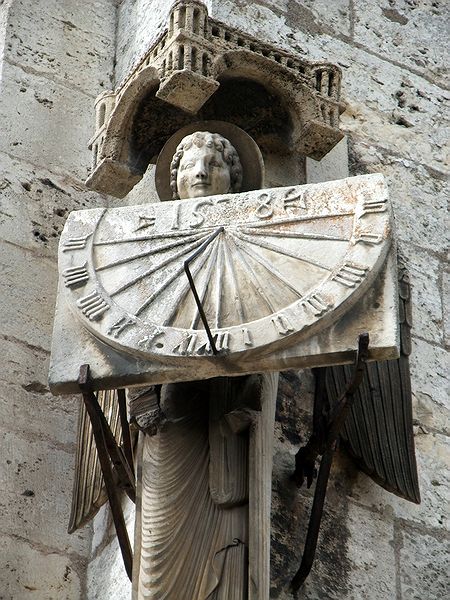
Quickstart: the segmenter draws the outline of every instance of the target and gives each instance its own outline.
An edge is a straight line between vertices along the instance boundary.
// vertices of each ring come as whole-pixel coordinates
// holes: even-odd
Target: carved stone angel
[[[140,478],[138,485],[136,556],[133,580],[135,599],[158,598],[193,600],[269,600],[269,556],[270,482],[273,428],[277,375],[235,377],[166,385],[159,389],[141,390],[130,395],[130,414],[144,432],[141,441]],[[346,423],[343,439],[361,468],[387,489],[413,501],[418,501],[418,489],[413,447],[407,340],[409,334],[408,289],[403,275],[401,285],[402,357],[397,361],[385,361],[368,367],[368,377]],[[247,185],[246,178],[253,177],[252,168],[258,170],[259,158],[242,160],[243,156],[230,141],[216,131],[192,132],[173,147],[173,159],[159,187],[170,188],[174,198],[193,198],[238,191]],[[76,481],[70,529],[75,530],[94,514],[101,502],[101,479],[85,415],[81,413]],[[340,395],[348,374],[344,367],[329,367],[325,373],[330,404]],[[110,413],[110,421],[118,437],[120,432],[112,393],[100,394],[104,406]]]

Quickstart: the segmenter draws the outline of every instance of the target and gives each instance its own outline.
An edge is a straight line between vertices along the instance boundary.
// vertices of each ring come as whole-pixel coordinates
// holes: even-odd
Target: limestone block
[[[0,102],[0,119],[2,123],[2,135],[0,139],[0,150],[48,169],[77,177],[82,180],[86,178],[91,160],[87,144],[92,132],[92,97],[33,74],[5,62],[3,66]]]
[[[58,239],[68,214],[73,210],[106,205],[108,199],[97,193],[86,190],[76,181],[62,175],[58,175],[43,168],[38,168],[26,162],[12,158],[4,153],[0,153],[0,191],[1,197],[0,220],[0,239],[7,241],[28,249],[41,256],[54,256],[57,250]]]
[[[410,358],[410,362],[412,378],[412,390],[415,397],[428,396],[432,401],[433,405],[449,409],[448,379],[448,354],[445,349],[430,344],[417,338],[413,338],[412,354]],[[438,429],[441,430],[448,425],[448,420],[447,423],[441,423]]]
[[[450,584],[450,580],[448,568],[448,559],[450,548],[448,540],[437,531],[428,533],[405,528],[402,523],[399,528],[399,535],[402,544],[400,550],[400,583],[402,600],[441,600],[447,597]]]
[[[428,341],[440,344],[444,341],[442,328],[443,320],[443,310],[440,287],[441,268],[441,262],[432,254],[403,243],[402,248],[403,254],[407,260],[408,268],[411,280],[412,290],[413,333],[418,336]]]
[[[446,252],[449,242],[449,234],[446,220],[447,216],[448,185],[445,173],[433,170],[395,155],[390,154],[389,150],[380,149],[376,143],[361,138],[356,134],[351,136],[350,153],[350,165],[352,174],[363,172],[382,172],[387,179],[393,203],[397,235],[399,240],[425,248],[434,252]]]
[[[370,600],[381,600],[394,599],[396,595],[395,570],[395,563],[393,543],[394,535],[393,525],[391,519],[386,519],[352,503],[349,506],[348,518],[346,524],[349,530],[350,542],[347,548],[346,556],[350,563],[349,575],[347,581],[348,590],[346,598],[370,598]]]
[[[2,336],[0,355],[0,361],[8,379],[7,388],[0,391],[0,412],[2,416],[2,426],[9,431],[21,432],[37,439],[48,439],[50,431],[52,441],[58,446],[72,452],[74,448],[78,408],[78,403],[77,399],[68,402],[50,395],[47,382],[48,360],[48,354],[40,349]]]
[[[90,561],[88,568],[86,589],[87,591],[86,600],[123,600],[131,598],[131,584],[125,572],[118,544],[117,539],[113,539],[101,552]]]
[[[395,2],[381,3],[377,0],[370,0],[363,4],[355,3],[354,35],[356,41],[390,61],[399,63],[412,70],[418,71],[429,77],[434,76],[436,80],[445,84],[446,79],[448,30],[445,25],[446,12],[446,3],[428,1],[414,2],[406,0],[395,0]]]
[[[102,89],[111,86],[114,55],[115,9],[113,3],[106,0],[89,3],[62,3],[57,0],[35,0],[31,3],[23,0],[17,0],[13,3],[8,19],[10,25],[7,29],[6,48],[5,56],[8,61],[21,65],[25,70],[30,69],[45,75],[49,79],[56,79],[75,86],[95,97]]]
[[[127,75],[130,69],[153,43],[166,26],[168,16],[172,3],[165,0],[125,0],[118,6],[117,47],[116,84],[120,83]],[[132,30],[133,35],[129,36]]]
[[[273,3],[269,10],[268,3],[260,2],[245,3],[234,0],[211,0],[211,6],[210,13],[212,17],[229,24],[234,22],[234,26],[239,27],[247,31],[249,26],[264,28],[269,28],[275,17],[282,17],[288,26],[294,29],[300,28],[309,34],[317,34],[326,31],[346,35],[350,35],[350,9],[348,0],[338,0],[332,3],[322,0],[279,0]],[[268,35],[264,32],[264,39]]]
[[[421,505],[415,505],[384,490],[370,479],[367,475],[357,471],[350,458],[346,457],[344,452],[340,453],[338,464],[339,468],[338,475],[341,481],[343,493],[350,497],[360,505],[378,513],[387,519],[393,517],[410,522],[411,526],[425,526],[443,530],[448,529],[448,508],[450,501],[449,487],[450,473],[448,464],[449,446],[448,436],[432,433],[424,433],[420,430],[415,437],[415,441],[421,497]]]
[[[92,527],[93,531],[91,550],[91,555],[101,554],[104,549],[105,542],[109,542],[111,538],[115,537],[115,529],[109,504],[105,504],[98,512],[94,518]],[[135,504],[132,503],[127,496],[123,494],[121,500],[122,507],[124,512],[125,521],[130,539],[133,543],[135,518]]]
[[[74,457],[74,445],[61,447],[43,434],[39,437],[2,430],[2,450],[3,462],[7,464],[1,480],[2,496],[0,500],[2,519],[1,532],[12,536],[19,531],[21,537],[37,545],[43,545],[61,552],[82,555],[88,551],[90,543],[89,529],[81,530],[70,536],[67,532],[72,485],[72,480]]]
[[[51,307],[54,305],[57,276],[55,261],[49,257],[42,256],[27,249],[1,242],[0,247],[0,261],[2,272],[2,287],[4,300],[2,304],[2,333],[7,336],[11,336],[27,344],[48,350],[50,346],[53,316]]]
[[[450,270],[443,271],[443,288],[442,292],[443,298],[443,303],[445,307],[448,307],[450,300]],[[444,312],[444,342],[448,347],[450,344],[450,311],[446,310]]]
[[[65,553],[59,553],[51,548],[40,545],[34,545],[18,536],[0,535],[0,543],[2,550],[0,554],[1,592],[2,600],[24,600],[30,598],[34,600],[58,600],[67,599],[74,600],[82,597],[82,586],[83,568],[79,563],[75,562]]]
[[[448,134],[445,123],[445,104],[447,95],[445,91],[416,74],[362,49],[331,36],[330,32],[321,30],[313,35],[304,28],[299,18],[289,26],[289,16],[254,3],[247,3],[236,11],[236,3],[229,1],[221,8],[212,13],[213,17],[226,20],[229,25],[242,28],[249,33],[312,60],[321,61],[336,57],[337,63],[343,68],[342,99],[350,105],[342,116],[342,128],[363,138],[369,138],[385,149],[397,153],[402,157],[442,169],[445,165]],[[330,3],[324,3],[328,10]]]

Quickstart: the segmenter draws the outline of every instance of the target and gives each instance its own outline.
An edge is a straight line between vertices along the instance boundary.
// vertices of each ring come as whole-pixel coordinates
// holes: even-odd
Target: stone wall
[[[56,251],[58,236],[68,210],[107,204],[111,200],[84,190],[82,183],[91,162],[85,145],[92,133],[94,96],[120,80],[163,28],[170,3],[166,0],[98,0],[88,3],[71,0],[7,0],[0,3],[0,213],[3,308],[1,351],[4,379],[0,394],[2,449],[0,476],[2,484],[0,531],[3,547],[0,557],[0,599],[126,599],[129,590],[107,512],[102,509],[91,527],[69,537],[65,532],[69,513],[73,468],[76,404],[71,398],[52,398],[47,389],[46,376],[56,284]],[[444,86],[445,2],[426,0],[369,0],[365,2],[308,0],[208,0],[208,8],[212,17],[311,59],[336,61],[343,70],[343,100],[349,104],[341,124],[348,137],[350,175],[381,171],[387,178],[394,205],[400,246],[412,273],[414,317],[412,368],[417,452],[423,503],[417,507],[386,493],[357,471],[343,454],[334,467],[317,561],[300,598],[311,600],[436,600],[445,596],[446,503],[448,499],[448,415],[446,377],[446,348],[449,332],[444,310],[446,231]],[[305,441],[310,424],[311,380],[309,373],[286,373],[281,378],[275,452],[272,548],[272,598],[288,600],[287,584],[298,563],[312,493],[296,490],[289,480],[296,448]],[[143,198],[143,181],[123,203]]]
[[[53,0],[9,0],[0,3],[0,246],[1,297],[0,362],[2,369],[0,395],[0,547],[0,599],[5,600],[53,600],[86,598],[86,571],[91,549],[91,527],[69,536],[67,532],[74,464],[77,400],[69,397],[53,398],[46,386],[57,278],[56,255],[59,235],[70,210],[105,204],[106,199],[86,190],[83,185],[91,160],[86,144],[92,132],[92,105],[99,91],[111,85],[115,47],[115,4],[109,0],[97,0],[93,3]]]

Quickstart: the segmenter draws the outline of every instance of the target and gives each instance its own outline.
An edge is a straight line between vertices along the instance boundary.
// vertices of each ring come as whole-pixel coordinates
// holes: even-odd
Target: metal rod
[[[81,365],[78,382],[90,420],[107,493],[115,527],[126,571],[131,582],[132,578],[132,568],[133,558],[131,546],[121,504],[118,496],[113,474],[109,455],[107,449],[107,442],[103,425],[98,411],[103,414],[91,387],[89,372],[89,365]]]
[[[362,381],[365,371],[365,364],[368,357],[369,333],[361,333],[358,338],[358,344],[352,377],[346,388],[333,409],[329,411],[329,405],[326,387],[326,372],[323,368],[315,370],[316,380],[316,391],[314,401],[313,430],[312,434],[306,445],[300,448],[296,456],[296,468],[292,478],[298,486],[302,485],[306,474],[308,488],[311,484],[314,472],[314,467],[318,454],[322,455],[303,554],[300,566],[291,583],[291,589],[295,592],[303,585],[311,570],[314,561],[330,471],[334,453],[340,433],[352,405],[354,395]]]
[[[191,256],[184,261],[184,267],[195,301],[209,341],[213,354],[217,356],[218,352],[203,308],[203,306],[196,289],[193,278],[190,272],[189,263],[199,256],[205,249],[218,235],[224,231],[224,227],[222,226],[217,229]]]
[[[311,512],[302,560],[300,566],[291,583],[291,587],[294,592],[298,590],[304,583],[310,572],[314,561],[321,522],[329,477],[333,458],[333,449],[328,448],[323,455],[321,460]]]
[[[127,416],[126,400],[125,389],[118,389],[117,391],[118,397],[119,411],[122,433],[123,448],[124,454],[130,468],[131,473],[132,473],[134,477],[134,467],[133,450],[131,440],[129,424]]]

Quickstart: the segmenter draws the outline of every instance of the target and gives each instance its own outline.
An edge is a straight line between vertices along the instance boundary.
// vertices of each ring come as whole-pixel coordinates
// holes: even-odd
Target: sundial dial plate
[[[70,215],[61,239],[59,261],[62,297],[79,325],[113,348],[137,357],[179,364],[211,357],[211,349],[184,270],[184,261],[197,251],[190,268],[220,355],[239,360],[287,348],[331,324],[354,305],[373,284],[384,262],[390,246],[390,211],[384,179],[379,174],[320,184],[280,188],[123,208],[78,211]]]

